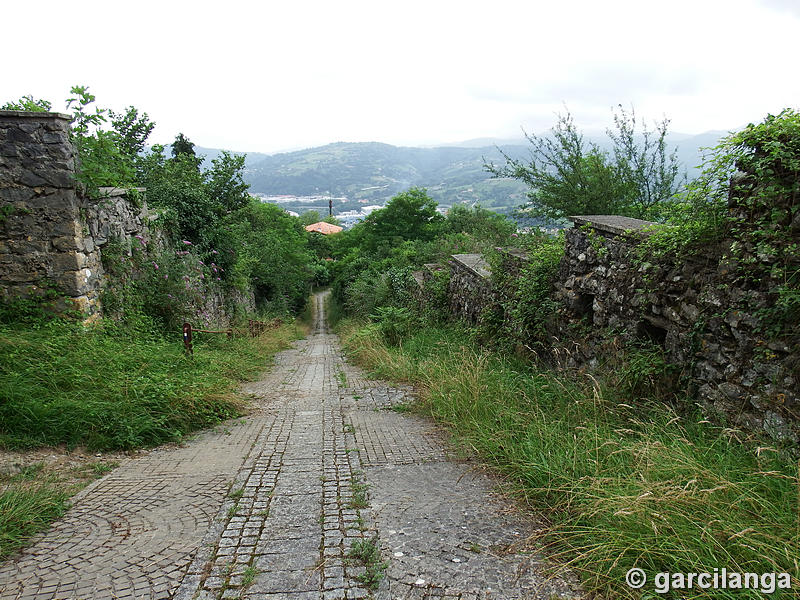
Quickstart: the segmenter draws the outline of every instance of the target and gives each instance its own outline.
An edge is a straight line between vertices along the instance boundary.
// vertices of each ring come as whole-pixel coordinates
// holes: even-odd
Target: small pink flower
[[[166,273],[164,276],[165,281],[166,280],[168,279],[168,275]]]
[[[158,270],[159,268],[159,267],[155,262],[151,263],[153,264],[155,270]]]
[[[192,245],[192,243],[190,241],[186,240],[182,240],[182,242],[186,245]]]

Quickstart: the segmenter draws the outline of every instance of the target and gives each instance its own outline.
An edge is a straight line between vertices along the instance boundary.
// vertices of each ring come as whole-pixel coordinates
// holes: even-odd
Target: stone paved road
[[[543,562],[526,545],[536,526],[493,496],[491,482],[470,464],[449,460],[436,433],[428,422],[392,411],[391,406],[407,401],[406,392],[367,379],[343,360],[336,336],[327,333],[322,294],[314,297],[315,325],[310,337],[277,356],[275,369],[263,380],[248,386],[257,409],[250,417],[204,433],[180,448],[163,448],[124,464],[110,475],[83,490],[66,516],[16,559],[0,566],[0,600],[120,598],[327,600],[373,597],[383,599],[505,599],[579,597],[576,586],[549,574]],[[370,586],[369,562],[353,556],[354,548],[368,551],[374,547],[389,566],[378,586]]]

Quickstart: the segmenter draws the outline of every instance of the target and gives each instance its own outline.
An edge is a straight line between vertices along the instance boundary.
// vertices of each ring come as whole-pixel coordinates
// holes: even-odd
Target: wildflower
[[[192,243],[190,241],[186,240],[182,240],[182,243],[186,245],[192,245]]]
[[[166,273],[164,276],[165,281],[166,280],[168,279],[168,275]]]
[[[152,264],[153,264],[155,270],[158,270],[159,269],[159,265],[158,267],[157,263],[153,262]]]
[[[215,255],[219,253],[215,250],[210,251],[213,253],[211,254],[215,254]]]
[[[512,234],[511,235],[512,238],[516,238],[519,236],[515,233],[514,233]]]

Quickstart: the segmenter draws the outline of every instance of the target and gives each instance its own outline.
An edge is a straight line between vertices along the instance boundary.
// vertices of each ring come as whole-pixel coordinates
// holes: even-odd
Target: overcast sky
[[[169,143],[180,130],[199,146],[267,152],[307,147],[337,141],[376,141],[407,145],[453,142],[479,137],[517,137],[521,127],[536,134],[547,130],[566,104],[583,130],[600,131],[611,124],[611,108],[618,104],[632,106],[649,122],[667,116],[674,132],[693,133],[736,128],[800,103],[800,79],[797,75],[800,0],[590,0],[510,1],[370,0],[190,1],[162,0],[5,3],[0,12],[4,60],[0,80],[0,104],[27,94],[50,100],[60,111],[72,84],[88,85],[101,106],[119,110],[132,103],[158,123],[150,142]]]

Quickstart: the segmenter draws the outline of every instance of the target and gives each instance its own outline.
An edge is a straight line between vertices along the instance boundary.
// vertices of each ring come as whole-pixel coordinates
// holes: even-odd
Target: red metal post
[[[192,329],[191,325],[187,321],[183,325],[183,339],[185,348],[185,352],[188,356],[193,354],[192,341]]]

